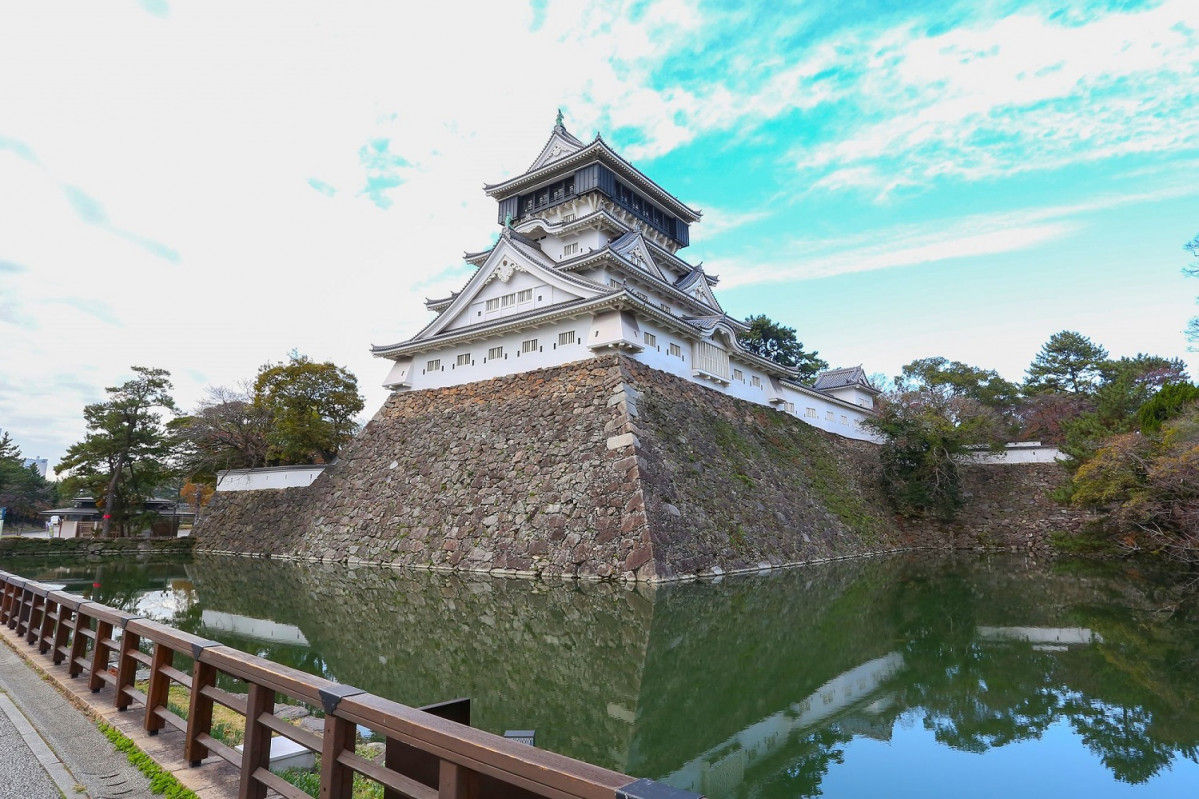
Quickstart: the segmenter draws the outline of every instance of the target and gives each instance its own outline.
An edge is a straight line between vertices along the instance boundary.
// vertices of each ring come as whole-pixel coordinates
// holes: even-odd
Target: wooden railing
[[[290,799],[305,799],[308,795],[269,770],[272,735],[280,735],[311,751],[320,759],[321,798],[349,799],[355,773],[383,784],[385,799],[472,799],[486,797],[569,799],[687,799],[696,795],[648,780],[641,780],[516,742],[279,664],[0,570],[0,621],[56,665],[65,665],[70,678],[86,678],[93,693],[112,686],[114,704],[120,711],[142,708],[144,729],[153,736],[168,726],[182,732],[183,757],[195,768],[214,755],[240,770],[240,799],[264,799],[269,788]],[[324,709],[323,736],[291,724],[273,713],[278,696]],[[212,737],[213,705],[231,709],[245,718],[242,752]],[[382,764],[357,755],[354,748],[359,724],[387,740]],[[172,711],[168,698],[172,683],[186,687],[190,699],[186,718]],[[217,687],[222,675],[245,684],[245,695]],[[145,693],[134,686],[139,666],[149,670]]]

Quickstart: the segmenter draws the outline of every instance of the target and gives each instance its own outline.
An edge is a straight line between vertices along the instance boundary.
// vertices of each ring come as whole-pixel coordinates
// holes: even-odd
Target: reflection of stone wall
[[[1051,529],[1069,528],[1073,521],[1046,498],[1056,466],[970,467],[975,506],[962,513],[967,522],[951,530],[912,524],[899,529],[877,490],[878,461],[872,445],[836,438],[782,413],[734,399],[619,356],[610,357],[450,388],[393,395],[339,460],[307,489],[218,493],[197,532],[200,549],[463,570],[646,580],[668,579],[716,570],[747,569],[919,546],[1036,546]]]
[[[620,709],[635,710],[649,633],[651,602],[636,589],[601,583],[558,583],[551,585],[528,581],[367,568],[351,571],[339,565],[240,560],[234,563],[200,556],[189,568],[203,608],[295,625],[309,641],[312,652],[294,652],[297,667],[323,666],[331,678],[415,706],[465,696],[472,698],[473,725],[501,734],[506,729],[536,729],[538,745],[617,770],[625,767],[632,728]],[[287,652],[271,650],[271,655],[285,661]],[[197,629],[202,634],[223,639],[221,634]]]
[[[771,575],[727,578],[719,584],[696,584],[664,587],[657,592],[654,607],[654,624],[643,675],[631,770],[656,777],[673,772],[698,754],[721,744],[739,731],[804,699],[832,678],[895,649],[894,627],[884,600],[892,583],[903,573],[896,559],[886,558],[812,565]]]

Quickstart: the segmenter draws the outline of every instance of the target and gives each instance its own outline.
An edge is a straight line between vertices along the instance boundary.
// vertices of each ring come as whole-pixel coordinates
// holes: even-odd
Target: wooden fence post
[[[220,646],[219,642],[211,640],[192,642],[191,652],[193,660],[192,681],[185,739],[185,758],[192,768],[199,767],[205,757],[209,756],[209,749],[197,739],[202,734],[211,736],[211,731],[214,703],[212,698],[204,695],[204,688],[215,687],[217,671],[214,666],[201,660],[204,650],[212,646]]]
[[[353,783],[353,771],[338,761],[339,756],[346,750],[353,750],[357,731],[354,723],[326,714],[325,719],[323,743],[321,757],[321,799],[351,799]]]
[[[137,662],[130,653],[139,650],[140,637],[126,629],[122,636],[117,662],[117,680],[115,688],[114,705],[121,712],[125,712],[132,700],[125,689],[134,686],[137,668]]]
[[[260,768],[269,769],[271,741],[271,730],[258,721],[261,714],[273,712],[275,697],[275,691],[255,683],[250,683],[247,698],[246,723],[243,745],[239,799],[265,799],[268,787],[256,779],[255,772]]]
[[[91,665],[91,675],[89,683],[89,687],[92,693],[99,692],[105,683],[100,675],[107,671],[109,666],[110,650],[108,646],[104,641],[111,638],[113,630],[113,623],[97,619],[93,644],[93,655]]]
[[[91,630],[91,618],[84,610],[84,606],[89,603],[83,602],[77,606],[72,627],[72,639],[70,653],[68,657],[69,668],[68,673],[72,679],[82,674],[82,667],[78,662],[85,655],[88,637],[80,632],[83,630]]]
[[[160,707],[167,708],[169,701],[170,678],[161,670],[165,666],[172,666],[174,653],[170,647],[156,642],[154,646],[149,683],[147,691],[144,725],[144,729],[151,735],[155,735],[165,726],[165,722],[154,712]]]
[[[31,599],[29,614],[25,627],[25,636],[27,644],[33,645],[37,642],[45,612],[45,597],[33,592]]]
[[[442,760],[440,763],[438,799],[469,799],[477,795],[477,773],[450,761]]]
[[[65,661],[67,655],[62,651],[66,648],[69,635],[73,625],[72,623],[77,614],[76,610],[68,606],[64,601],[60,601],[58,613],[59,616],[55,631],[53,650],[53,665],[59,665]]]
[[[61,605],[48,594],[44,600],[41,623],[38,635],[38,652],[44,655],[50,651],[53,639],[50,637],[61,616]]]

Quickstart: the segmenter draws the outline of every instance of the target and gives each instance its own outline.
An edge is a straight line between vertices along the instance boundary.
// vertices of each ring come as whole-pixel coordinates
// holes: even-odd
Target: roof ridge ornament
[[[563,113],[560,107],[557,110],[557,114],[555,124],[555,128],[564,128],[563,121]]]

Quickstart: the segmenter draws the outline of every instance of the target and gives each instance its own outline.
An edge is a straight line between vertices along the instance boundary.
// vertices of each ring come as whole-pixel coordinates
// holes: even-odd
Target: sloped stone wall
[[[1057,466],[980,466],[968,468],[972,503],[957,526],[903,523],[888,510],[878,490],[878,461],[873,445],[839,438],[771,409],[737,400],[615,355],[457,387],[393,395],[337,462],[306,489],[218,493],[197,531],[197,549],[428,568],[603,579],[663,580],[917,547],[1038,548],[1050,531],[1076,528],[1079,518],[1054,506],[1047,493],[1061,476]]]
[[[292,555],[323,560],[358,560],[408,566],[602,578],[649,579],[654,574],[630,422],[618,395],[624,366],[616,356],[526,374],[436,390],[393,395],[341,457],[308,488],[217,494],[198,533],[203,549]]]

